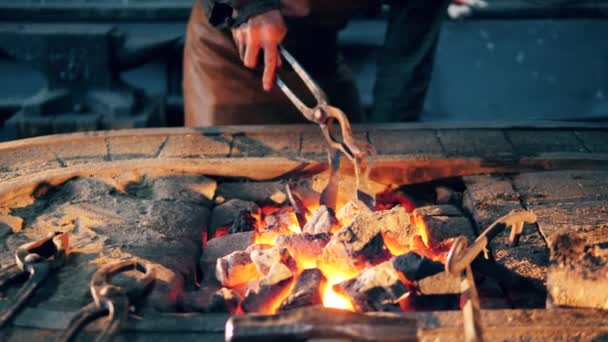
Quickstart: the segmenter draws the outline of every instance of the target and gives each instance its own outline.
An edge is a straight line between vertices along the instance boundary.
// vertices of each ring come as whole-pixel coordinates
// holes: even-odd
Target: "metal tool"
[[[272,315],[257,315],[253,314],[232,316],[226,323],[225,334],[225,340],[229,342],[248,341],[305,341],[317,339],[353,341],[417,341],[418,323],[415,319],[399,316],[370,315],[335,309],[320,307],[309,307],[291,310]]]
[[[279,50],[283,57],[290,65],[306,86],[314,97],[317,103],[313,107],[309,107],[300,100],[278,75],[277,78],[277,85],[304,116],[311,122],[318,124],[326,141],[331,148],[345,155],[353,164],[355,172],[357,186],[355,198],[362,201],[371,210],[375,205],[375,196],[367,191],[367,177],[371,168],[369,164],[365,172],[361,171],[363,160],[368,151],[373,151],[369,144],[359,145],[354,139],[350,123],[345,113],[336,107],[331,106],[325,93],[290,53],[281,46]],[[330,183],[324,192],[329,202],[328,208],[332,206],[337,190],[338,183],[331,180],[339,167],[339,153],[330,157],[331,170]],[[332,134],[332,126],[337,121],[340,127],[341,140]],[[365,176],[362,183],[360,178],[361,174]],[[335,205],[332,209],[336,210]]]
[[[337,204],[339,183],[339,179],[340,157],[341,154],[339,150],[328,151],[328,160],[330,167],[330,173],[328,183],[321,193],[320,198],[320,205],[324,205],[331,210],[335,215],[337,208]]]
[[[356,143],[353,137],[350,123],[346,115],[338,108],[329,105],[327,96],[324,92],[291,54],[282,47],[279,50],[283,57],[291,66],[307,87],[317,102],[315,106],[309,107],[301,101],[283,81],[278,75],[277,78],[277,85],[285,94],[295,106],[310,121],[319,125],[324,136],[330,146],[331,147],[340,151],[351,160],[361,157],[363,152]],[[342,140],[340,141],[332,135],[331,128],[335,121],[338,121],[341,130]]]
[[[287,183],[286,186],[286,192],[288,199],[294,210],[299,226],[301,230],[306,226],[307,220],[306,216],[309,212],[304,203],[300,195],[297,193],[293,184]]]
[[[465,330],[465,341],[482,341],[480,302],[473,275],[471,263],[483,252],[488,259],[488,245],[493,238],[508,227],[512,227],[509,240],[511,244],[516,245],[523,230],[524,224],[529,223],[535,223],[537,218],[534,213],[527,211],[513,211],[496,221],[480,234],[470,247],[466,237],[462,236],[456,238],[448,254],[445,266],[445,270],[450,274],[461,277],[461,288],[464,301],[463,311]]]
[[[470,247],[465,237],[458,237],[449,251],[446,263],[446,271],[453,274],[460,272],[470,265],[477,256],[483,252],[487,255],[487,247],[492,239],[508,227],[512,227],[510,234],[509,240],[512,245],[517,245],[520,236],[526,223],[531,224],[536,222],[537,218],[533,212],[521,210],[515,210],[500,218],[491,225],[480,234]]]
[[[90,283],[90,289],[94,301],[83,308],[76,314],[58,341],[72,341],[78,332],[90,323],[104,317],[108,318],[101,331],[97,336],[95,342],[110,341],[120,330],[128,318],[129,311],[132,306],[140,304],[154,285],[155,277],[153,270],[142,263],[134,260],[127,260],[105,266],[95,272]],[[136,277],[135,285],[129,288],[120,287],[111,283],[111,279],[116,275],[133,270],[143,273],[143,277]]]
[[[370,174],[373,168],[373,161],[371,157],[377,156],[376,150],[370,144],[366,144],[366,158],[356,159],[354,162],[354,167],[356,174],[356,197],[359,204],[374,212],[376,204],[376,195],[372,190],[369,184]]]
[[[52,270],[63,265],[68,251],[69,245],[68,234],[58,232],[56,233],[51,233],[47,238],[24,244],[17,249],[16,256],[16,264],[12,265],[8,267],[0,273],[0,288],[27,275],[28,279],[13,298],[9,302],[8,306],[0,314],[0,327],[2,327],[19,311],[36,290],[48,277]]]

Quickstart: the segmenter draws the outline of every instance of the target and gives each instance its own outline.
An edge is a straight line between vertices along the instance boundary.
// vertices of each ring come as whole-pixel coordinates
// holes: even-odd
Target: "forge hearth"
[[[130,258],[148,264],[156,273],[156,284],[118,338],[166,339],[178,335],[223,340],[225,329],[234,340],[361,336],[373,339],[462,339],[466,322],[461,311],[462,279],[446,271],[445,263],[456,238],[465,237],[470,244],[493,222],[514,210],[534,213],[537,223],[525,225],[516,247],[509,242],[508,229],[491,239],[490,248],[471,264],[482,312],[480,322],[484,339],[591,339],[608,337],[607,297],[608,275],[608,169],[607,130],[592,127],[463,129],[459,128],[376,129],[359,133],[377,148],[369,187],[376,195],[376,210],[370,211],[350,201],[355,180],[348,163],[342,163],[336,212],[319,205],[320,194],[330,178],[320,134],[300,126],[278,132],[154,130],[46,137],[0,144],[0,216],[1,266],[11,265],[17,246],[57,231],[68,233],[71,245],[65,265],[54,272],[0,334],[8,339],[54,340],[77,310],[91,301],[87,282],[99,267]],[[1,288],[0,311],[15,293],[18,283]],[[337,324],[347,327],[341,332],[331,327]],[[464,146],[459,139],[472,142]]]

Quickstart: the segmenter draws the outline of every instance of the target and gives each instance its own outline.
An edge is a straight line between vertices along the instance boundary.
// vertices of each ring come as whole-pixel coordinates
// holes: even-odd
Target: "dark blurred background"
[[[78,130],[182,125],[181,70],[181,51],[185,27],[193,0],[0,0],[0,140],[36,135]],[[608,1],[488,0],[487,6],[480,8],[452,8],[453,12],[466,12],[446,22],[443,27],[433,77],[422,121],[526,121],[533,120],[608,121]],[[364,104],[371,105],[377,52],[383,41],[386,14],[373,17],[358,17],[341,34],[341,48],[348,63],[355,72]],[[110,117],[103,117],[67,100],[88,86],[97,89],[90,103],[96,113],[111,113]],[[111,81],[111,74],[119,74],[124,83]],[[67,90],[60,83],[67,78],[71,83]]]

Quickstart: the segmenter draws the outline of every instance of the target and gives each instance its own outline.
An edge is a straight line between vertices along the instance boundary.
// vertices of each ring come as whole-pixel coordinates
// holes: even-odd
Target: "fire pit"
[[[377,204],[371,209],[351,201],[355,178],[349,165],[341,165],[336,208],[319,205],[321,193],[330,178],[322,137],[313,127],[229,128],[218,130],[145,130],[53,136],[6,143],[0,146],[0,239],[6,247],[0,253],[1,266],[10,268],[19,245],[46,237],[51,232],[64,232],[70,237],[65,262],[50,274],[1,332],[7,339],[58,337],[78,310],[90,302],[89,281],[98,269],[119,261],[136,260],[154,271],[155,284],[123,327],[120,338],[162,339],[176,336],[234,340],[273,339],[341,338],[377,340],[481,338],[488,339],[605,338],[608,333],[608,255],[608,130],[600,127],[542,125],[535,127],[376,127],[356,133],[376,148],[369,185]],[[19,282],[2,287],[1,311],[17,292]],[[115,281],[127,287],[138,275],[130,272]],[[86,332],[91,334],[101,327],[99,323]]]

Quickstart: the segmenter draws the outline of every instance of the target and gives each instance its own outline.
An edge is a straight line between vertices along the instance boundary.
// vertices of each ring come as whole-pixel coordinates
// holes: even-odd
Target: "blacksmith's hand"
[[[280,11],[278,9],[262,13],[249,19],[248,21],[232,29],[232,34],[240,54],[241,59],[246,67],[252,69],[257,67],[258,59],[261,50],[263,50],[264,58],[263,87],[265,91],[271,91],[275,82],[277,69],[281,64],[280,55],[278,49],[284,38],[287,32],[286,24]]]

